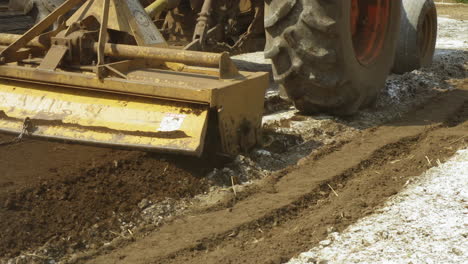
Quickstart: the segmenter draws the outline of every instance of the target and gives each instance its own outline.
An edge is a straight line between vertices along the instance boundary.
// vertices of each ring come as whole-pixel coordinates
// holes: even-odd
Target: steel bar
[[[154,19],[156,16],[157,15],[163,12],[168,6],[168,1],[166,0],[157,0],[155,1],[147,7],[146,6],[145,10],[150,17],[150,18]]]
[[[99,66],[103,64],[104,64],[104,52],[105,45],[107,42],[107,28],[109,13],[110,0],[104,0],[103,2],[102,19],[99,32],[97,55],[98,59],[97,65]]]
[[[17,40],[22,36],[17,34],[1,33],[0,36],[0,44],[5,45],[9,45]],[[46,49],[49,47],[47,47],[41,43],[37,37],[27,43],[26,47],[36,47],[42,49]]]
[[[111,57],[115,57],[125,59],[144,59],[165,61],[199,66],[212,67],[219,67],[221,62],[229,56],[225,53],[212,53],[192,51],[174,49],[153,47],[147,47],[119,44],[114,44],[106,43],[104,50],[104,55]],[[21,37],[21,35],[13,34],[2,34],[0,36],[0,44],[8,45]],[[27,44],[28,47],[35,47],[45,49],[46,47],[39,42],[36,37]],[[94,52],[98,52],[98,43],[94,43]]]
[[[223,57],[223,54],[191,51],[172,49],[165,48],[147,47],[136,46],[120,44],[106,44],[104,52],[106,56],[130,59],[143,59],[167,61],[171,62],[182,63],[189,65],[205,66],[210,67],[219,67],[221,61]],[[95,43],[94,47],[95,51],[97,47]]]

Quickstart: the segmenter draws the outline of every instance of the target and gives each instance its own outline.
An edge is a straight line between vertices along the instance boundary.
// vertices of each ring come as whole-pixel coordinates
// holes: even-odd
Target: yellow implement
[[[264,95],[268,82],[267,73],[239,72],[227,54],[217,54],[170,49],[137,0],[69,0],[23,35],[0,34],[0,131],[57,139],[196,155],[201,155],[207,136],[216,146],[218,151],[232,155],[252,147],[259,141]],[[79,5],[75,12],[68,20],[63,20],[63,15]],[[47,31],[58,20],[58,26],[55,30]]]

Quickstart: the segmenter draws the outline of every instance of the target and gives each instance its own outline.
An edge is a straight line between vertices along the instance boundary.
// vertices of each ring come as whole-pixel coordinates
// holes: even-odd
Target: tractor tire
[[[36,23],[40,22],[42,20],[50,14],[54,10],[65,2],[65,0],[33,0],[34,3],[36,8],[37,8]]]
[[[335,0],[265,0],[265,27],[267,43],[264,56],[272,60],[274,78],[292,101],[298,110],[306,114],[313,114],[323,112],[338,115],[351,115],[361,108],[372,104],[385,84],[386,79],[393,65],[400,24],[401,0],[355,0],[351,1]],[[370,4],[379,5],[376,12],[370,13]],[[378,20],[381,16],[387,18]]]
[[[433,57],[435,50],[437,35],[437,13],[435,4],[433,0],[403,0],[402,14],[400,32],[400,37],[399,41],[393,69],[393,72],[400,74],[424,67],[429,66],[432,62]]]

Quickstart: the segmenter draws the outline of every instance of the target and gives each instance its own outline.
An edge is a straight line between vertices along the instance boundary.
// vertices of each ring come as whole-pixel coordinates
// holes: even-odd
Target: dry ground
[[[453,4],[441,4],[437,5],[437,9],[439,17],[440,16],[449,17],[454,19],[463,20],[468,20],[468,4],[455,4],[451,3]]]
[[[331,226],[340,231],[372,212],[390,196],[399,192],[410,178],[420,174],[434,165],[427,162],[428,152],[431,160],[445,161],[460,148],[465,147],[468,115],[467,52],[462,49],[454,50],[440,46],[433,67],[400,76],[391,76],[376,108],[366,110],[353,117],[342,119],[323,115],[308,117],[296,112],[289,103],[280,99],[274,85],[269,89],[264,124],[265,145],[249,153],[228,161],[211,156],[200,159],[127,151],[29,139],[16,144],[0,144],[0,223],[4,224],[0,237],[0,263],[216,263],[281,263],[306,250],[326,237]],[[457,39],[459,34],[451,19],[442,30],[445,39]],[[255,60],[244,65],[269,69],[268,61]],[[12,135],[0,135],[0,143],[12,139]],[[231,178],[240,184],[231,187]]]

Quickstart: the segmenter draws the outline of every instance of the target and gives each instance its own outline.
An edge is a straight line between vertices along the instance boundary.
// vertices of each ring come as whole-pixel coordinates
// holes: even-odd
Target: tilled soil
[[[459,147],[466,146],[467,116],[466,51],[438,50],[438,60],[432,68],[392,77],[387,86],[386,94],[375,109],[363,111],[355,117],[342,119],[325,116],[306,117],[297,112],[275,94],[268,101],[266,112],[272,115],[265,118],[264,146],[244,156],[238,156],[231,164],[207,159],[194,159],[28,139],[16,144],[1,144],[14,138],[9,135],[0,135],[0,222],[4,224],[0,234],[0,262],[27,263],[53,263],[57,261],[73,263],[281,263],[326,237],[328,232],[342,230],[364,215],[369,214],[388,197],[398,192],[409,179],[408,175],[417,175],[453,154]],[[249,183],[242,186],[230,187],[234,183]],[[456,86],[461,89],[451,91]]]
[[[90,161],[87,169],[76,167],[61,171],[53,178],[43,177],[15,187],[7,186],[1,197],[4,202],[0,211],[1,222],[7,227],[2,234],[2,255],[13,256],[19,252],[46,244],[45,250],[24,254],[25,262],[47,263],[56,256],[72,263],[183,263],[195,263],[281,263],[326,237],[329,232],[342,230],[363,216],[369,214],[388,197],[398,192],[413,175],[417,175],[449,157],[467,142],[465,137],[468,130],[468,93],[466,89],[445,92],[430,100],[406,116],[378,128],[368,128],[351,141],[324,147],[294,166],[273,174],[250,186],[242,193],[230,196],[230,201],[208,211],[194,212],[181,216],[152,232],[144,229],[131,232],[141,216],[140,211],[170,197],[178,199],[205,192],[209,186],[206,180],[198,175],[203,175],[203,165],[197,171],[181,168],[175,159],[160,160],[160,156],[136,152],[110,151],[104,155],[96,148],[37,141],[28,141],[2,149],[2,158],[14,149],[22,149],[23,153],[40,150],[49,145],[66,146],[80,156],[93,157],[91,149],[104,158],[97,164]],[[118,238],[124,233],[128,234],[116,244],[103,243]],[[11,169],[21,162],[9,160]],[[35,166],[28,166],[32,178]],[[54,165],[60,166],[60,158]],[[42,147],[32,147],[35,143]]]
[[[27,143],[0,149],[3,167],[8,167],[6,175],[23,176],[23,179],[10,179],[11,181],[2,183],[0,195],[0,221],[5,228],[0,234],[0,256],[13,257],[22,251],[48,243],[54,245],[58,252],[81,250],[102,246],[102,240],[112,240],[122,231],[121,226],[125,223],[127,227],[132,228],[142,208],[150,205],[149,201],[158,202],[167,199],[178,199],[192,197],[207,190],[208,185],[202,174],[196,175],[167,161],[153,160],[143,153],[114,152],[110,161],[99,160],[89,148],[84,149],[80,146],[70,147],[77,157],[86,157],[72,161],[82,165],[75,167],[67,165],[72,157],[61,158],[46,151],[38,151],[36,145]],[[31,160],[28,156],[35,153],[35,157],[48,157],[48,161],[40,159]],[[102,164],[91,164],[86,169],[86,161],[91,159]],[[8,153],[23,153],[20,158],[8,155]],[[45,168],[44,164],[49,164],[49,168]],[[56,162],[51,162],[55,158]]]
[[[466,227],[468,192],[468,148],[457,152],[455,156],[445,163],[437,161],[437,166],[408,181],[404,189],[386,201],[383,206],[369,216],[365,216],[342,232],[331,232],[328,237],[310,250],[291,260],[286,264],[337,263],[421,263],[465,263],[467,258],[468,236]]]
[[[278,263],[282,263],[294,255],[307,249],[312,243],[320,241],[332,230],[340,231],[364,215],[369,214],[388,197],[398,192],[412,176],[418,175],[436,164],[435,160],[443,161],[451,156],[461,147],[466,145],[465,135],[468,130],[468,90],[456,90],[439,96],[407,116],[381,127],[365,131],[355,140],[343,145],[326,148],[302,161],[296,166],[271,176],[256,187],[258,191],[238,202],[232,207],[207,213],[184,217],[118,250],[94,259],[89,263]]]

